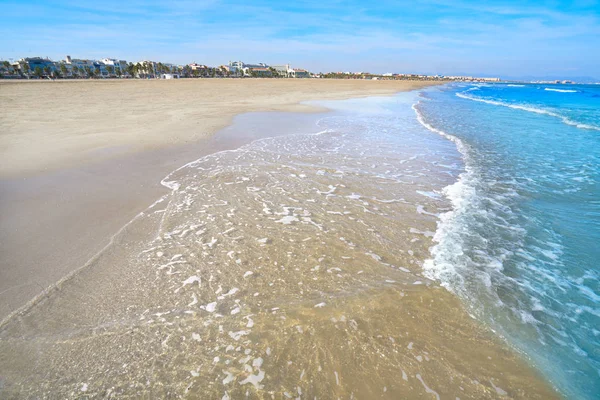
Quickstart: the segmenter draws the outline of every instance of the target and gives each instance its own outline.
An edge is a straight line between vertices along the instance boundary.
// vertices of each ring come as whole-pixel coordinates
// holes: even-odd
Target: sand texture
[[[37,173],[46,170],[79,165],[84,162],[95,161],[120,154],[172,145],[190,144],[207,137],[231,123],[233,116],[250,111],[289,111],[300,112],[319,111],[314,107],[298,103],[303,101],[346,98],[379,95],[390,95],[399,91],[414,89],[437,83],[430,82],[346,80],[256,79],[184,79],[180,80],[59,81],[53,82],[0,82],[0,169],[0,177],[11,177]]]

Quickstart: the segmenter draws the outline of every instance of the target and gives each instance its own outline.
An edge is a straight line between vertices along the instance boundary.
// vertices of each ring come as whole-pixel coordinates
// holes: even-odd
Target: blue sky
[[[217,66],[234,59],[248,62],[289,63],[315,71],[351,71],[459,74],[481,74],[505,77],[542,76],[592,76],[600,79],[600,1],[586,0],[568,2],[554,1],[473,1],[455,0],[395,1],[344,1],[182,0],[176,1],[104,0],[85,1],[69,0],[0,0],[0,60],[28,56],[46,56],[60,60],[67,54],[79,58],[120,58],[130,61],[146,59],[176,63],[196,62]]]

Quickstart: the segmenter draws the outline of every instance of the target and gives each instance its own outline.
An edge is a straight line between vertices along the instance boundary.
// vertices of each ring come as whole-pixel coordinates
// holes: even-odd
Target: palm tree
[[[60,66],[60,70],[63,76],[66,76],[68,71],[67,70],[66,65],[61,63]]]
[[[147,77],[154,77],[154,67],[152,63],[147,63],[145,68],[147,75]]]
[[[37,66],[34,70],[34,76],[37,76],[39,78],[43,77],[44,72],[43,71],[41,67]]]
[[[126,72],[133,78],[135,77],[136,71],[136,67],[133,63],[129,63],[126,68]]]
[[[26,76],[28,76],[29,72],[30,72],[30,68],[28,63],[23,63],[22,65],[23,71]]]
[[[113,75],[115,70],[113,66],[110,65],[106,67],[106,69],[110,78],[111,75]]]
[[[47,66],[43,68],[43,72],[44,72],[46,76],[50,76],[51,69],[49,69],[51,68]]]

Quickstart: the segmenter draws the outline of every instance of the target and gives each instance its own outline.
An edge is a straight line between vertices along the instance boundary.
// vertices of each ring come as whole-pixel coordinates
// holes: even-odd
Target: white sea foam
[[[470,201],[470,197],[475,195],[474,190],[465,183],[472,172],[467,161],[464,172],[460,175],[458,180],[453,184],[444,188],[443,193],[452,203],[452,210],[439,215],[440,220],[436,231],[433,235],[433,240],[436,244],[431,248],[432,258],[425,261],[423,265],[424,274],[427,278],[440,281],[442,286],[452,291],[462,286],[462,278],[455,268],[455,264],[449,255],[462,253],[460,242],[454,240],[458,234],[457,230],[461,225],[456,221],[466,204]],[[412,107],[417,116],[417,120],[427,129],[444,137],[454,142],[466,162],[468,157],[466,145],[458,138],[434,127],[427,123],[418,108],[418,103]]]
[[[456,93],[456,96],[465,99],[484,103],[492,105],[501,106],[524,111],[550,116],[561,119],[563,123],[582,129],[592,130],[596,130],[600,131],[600,127],[595,126],[574,121],[566,117],[555,112],[530,106],[528,105],[511,104],[493,100],[485,99],[469,95],[464,93]]]
[[[525,85],[513,84],[509,84],[506,86],[511,87],[525,87]]]
[[[556,92],[565,93],[575,93],[578,91],[576,90],[572,90],[560,89],[548,88],[543,89],[546,91]]]

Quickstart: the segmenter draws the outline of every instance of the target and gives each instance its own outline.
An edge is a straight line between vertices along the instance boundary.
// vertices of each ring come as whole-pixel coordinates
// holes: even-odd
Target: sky
[[[287,64],[317,72],[350,71],[495,76],[506,78],[533,77],[593,77],[600,80],[600,0],[560,1],[502,1],[428,0],[420,1],[358,0],[348,1],[182,0],[177,1],[105,0],[0,0],[0,59],[17,59],[30,56],[47,56],[54,60],[63,59],[68,54],[75,58],[116,58],[131,61],[150,60],[181,64],[194,62],[217,66],[235,59],[250,63]]]

